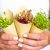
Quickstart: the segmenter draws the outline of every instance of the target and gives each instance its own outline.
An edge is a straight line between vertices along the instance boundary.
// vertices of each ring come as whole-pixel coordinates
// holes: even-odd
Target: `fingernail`
[[[18,39],[20,40],[18,41],[23,42],[23,39],[21,38]]]
[[[20,47],[22,47],[22,44],[20,43],[17,45]]]
[[[24,34],[23,37],[27,37],[27,34]]]
[[[17,40],[18,40],[18,37],[15,37],[12,39]]]

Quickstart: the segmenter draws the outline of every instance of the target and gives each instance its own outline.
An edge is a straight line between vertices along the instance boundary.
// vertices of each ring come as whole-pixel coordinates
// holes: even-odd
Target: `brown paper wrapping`
[[[16,27],[19,37],[21,37],[25,34],[29,32],[31,27],[31,23],[25,24],[23,24],[19,22],[16,20],[15,19],[15,23]]]
[[[38,28],[33,24],[32,25],[30,31],[30,33],[42,33],[44,31]]]
[[[5,33],[6,32],[8,34],[14,35],[17,36],[17,33],[14,23],[13,23],[7,27],[3,29]]]

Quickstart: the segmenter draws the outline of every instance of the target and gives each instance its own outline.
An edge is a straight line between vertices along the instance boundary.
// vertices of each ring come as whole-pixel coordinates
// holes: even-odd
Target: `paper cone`
[[[30,33],[42,33],[44,31],[38,28],[33,24],[32,25],[32,26],[30,30]]]
[[[16,29],[14,23],[12,23],[12,24],[8,26],[8,27],[3,29],[5,33],[6,32],[8,34],[14,35],[17,36],[17,34]]]
[[[19,22],[16,20],[15,19],[15,23],[16,27],[19,37],[21,37],[25,34],[29,32],[31,27],[31,23],[25,24],[23,24]]]

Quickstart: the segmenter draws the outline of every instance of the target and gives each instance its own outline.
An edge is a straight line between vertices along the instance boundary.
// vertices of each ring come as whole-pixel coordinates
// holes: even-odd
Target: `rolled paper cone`
[[[15,23],[18,34],[19,37],[23,37],[23,35],[29,32],[31,27],[31,23],[25,24],[21,23],[16,20],[15,19]]]
[[[17,33],[14,23],[13,23],[7,27],[3,29],[5,33],[6,32],[8,34],[14,35],[17,36]]]
[[[42,30],[38,28],[33,24],[32,25],[30,31],[30,33],[41,33],[45,30]]]

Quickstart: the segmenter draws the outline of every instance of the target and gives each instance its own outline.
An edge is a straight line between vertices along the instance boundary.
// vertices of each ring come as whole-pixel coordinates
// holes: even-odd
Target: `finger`
[[[20,50],[29,50],[27,49],[23,49],[23,48]],[[39,50],[39,49],[38,48],[38,50]]]
[[[10,48],[7,50],[20,50],[20,48]]]
[[[0,38],[0,43],[1,45],[2,41]]]
[[[19,48],[7,48],[4,50],[19,50]]]
[[[21,50],[29,50],[27,49],[21,48]],[[39,49],[38,48],[38,50],[39,50]]]
[[[6,40],[18,40],[18,38],[19,37],[8,34],[3,34],[1,37],[1,39]]]
[[[16,45],[10,45],[10,48],[20,48]]]
[[[3,32],[2,30],[0,33],[0,39],[2,35],[3,34],[5,33]]]
[[[41,49],[43,47],[41,46],[37,47],[33,47],[25,44],[20,44],[22,43],[18,44],[19,47],[30,50],[34,50]]]
[[[15,44],[13,45],[18,44],[18,41],[8,41],[2,40],[2,43],[7,45],[8,44],[10,45]]]
[[[29,50],[27,49],[21,48],[21,50]]]
[[[10,50],[11,48],[11,50],[16,49],[16,50],[20,48],[16,45],[4,45],[4,48],[6,48]]]
[[[23,37],[31,39],[40,40],[46,39],[47,38],[48,40],[48,35],[43,33],[42,34],[38,34],[29,33],[25,34],[24,33]]]
[[[32,46],[41,46],[49,44],[48,43],[48,41],[46,40],[39,40],[41,41],[32,40],[24,38],[20,38],[19,41],[22,43]]]

